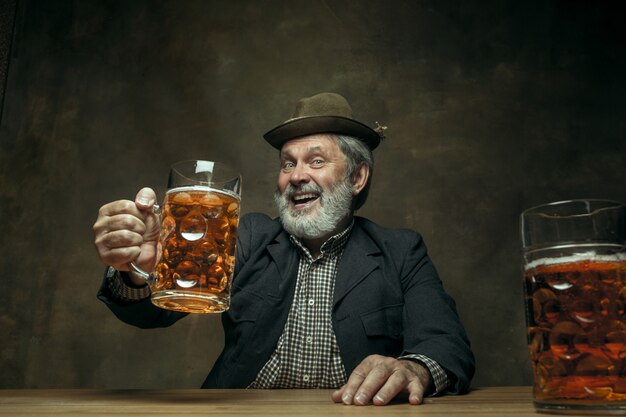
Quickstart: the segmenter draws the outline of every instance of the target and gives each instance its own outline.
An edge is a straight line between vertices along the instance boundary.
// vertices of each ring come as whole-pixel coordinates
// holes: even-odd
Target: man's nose
[[[289,179],[291,184],[296,185],[309,182],[310,180],[310,176],[308,172],[306,167],[302,164],[297,164],[293,169],[290,175]]]

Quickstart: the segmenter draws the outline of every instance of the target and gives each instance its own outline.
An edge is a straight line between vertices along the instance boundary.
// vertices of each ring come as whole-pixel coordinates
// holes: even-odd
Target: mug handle
[[[153,283],[154,281],[154,276],[144,271],[140,268],[133,262],[131,262],[127,264],[129,268],[131,273],[133,273],[138,276],[144,280],[149,284]]]

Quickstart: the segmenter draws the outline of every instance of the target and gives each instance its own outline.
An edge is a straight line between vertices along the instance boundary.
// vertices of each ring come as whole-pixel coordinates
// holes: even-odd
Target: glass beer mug
[[[194,160],[178,162],[172,166],[169,174],[168,187],[162,209],[155,205],[155,212],[161,214],[161,225],[158,243],[156,269],[150,274],[130,263],[131,270],[146,280],[150,286],[152,303],[161,308],[190,313],[209,313],[226,311],[229,307],[230,297],[230,286],[233,274],[238,222],[240,209],[241,176],[224,164],[210,161]]]
[[[521,214],[521,228],[529,351],[533,369],[533,390],[535,407],[538,411],[558,413],[611,414],[626,414],[626,207],[622,203],[602,200],[573,200],[548,204],[526,210]]]

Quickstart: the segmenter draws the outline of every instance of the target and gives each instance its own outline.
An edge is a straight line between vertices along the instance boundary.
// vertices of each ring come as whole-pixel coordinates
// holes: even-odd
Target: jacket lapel
[[[376,246],[362,229],[357,219],[354,226],[338,267],[333,300],[334,306],[377,267],[376,256],[380,253],[380,249]],[[274,242],[268,245],[267,249],[278,269],[280,276],[272,277],[272,285],[268,285],[268,292],[277,297],[285,297],[284,291],[292,286],[296,280],[298,264],[298,254],[290,241],[287,233],[283,231],[275,238]]]
[[[272,277],[273,285],[268,288],[279,288],[279,293],[272,295],[280,296],[285,288],[291,281],[295,282],[295,278],[297,274],[298,262],[298,257],[297,253],[289,239],[287,233],[283,231],[276,238],[274,242],[268,245],[267,249],[277,268],[280,276]]]
[[[339,264],[335,285],[333,303],[333,307],[346,296],[349,292],[375,269],[379,266],[375,259],[375,255],[379,254],[380,250],[361,228],[358,221],[355,221],[353,229]]]

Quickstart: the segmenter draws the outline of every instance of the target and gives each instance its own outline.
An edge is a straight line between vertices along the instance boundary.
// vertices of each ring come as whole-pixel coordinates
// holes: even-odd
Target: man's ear
[[[356,171],[352,174],[351,179],[352,181],[353,195],[358,195],[363,189],[366,185],[369,177],[370,172],[369,165],[363,162],[358,167]]]

